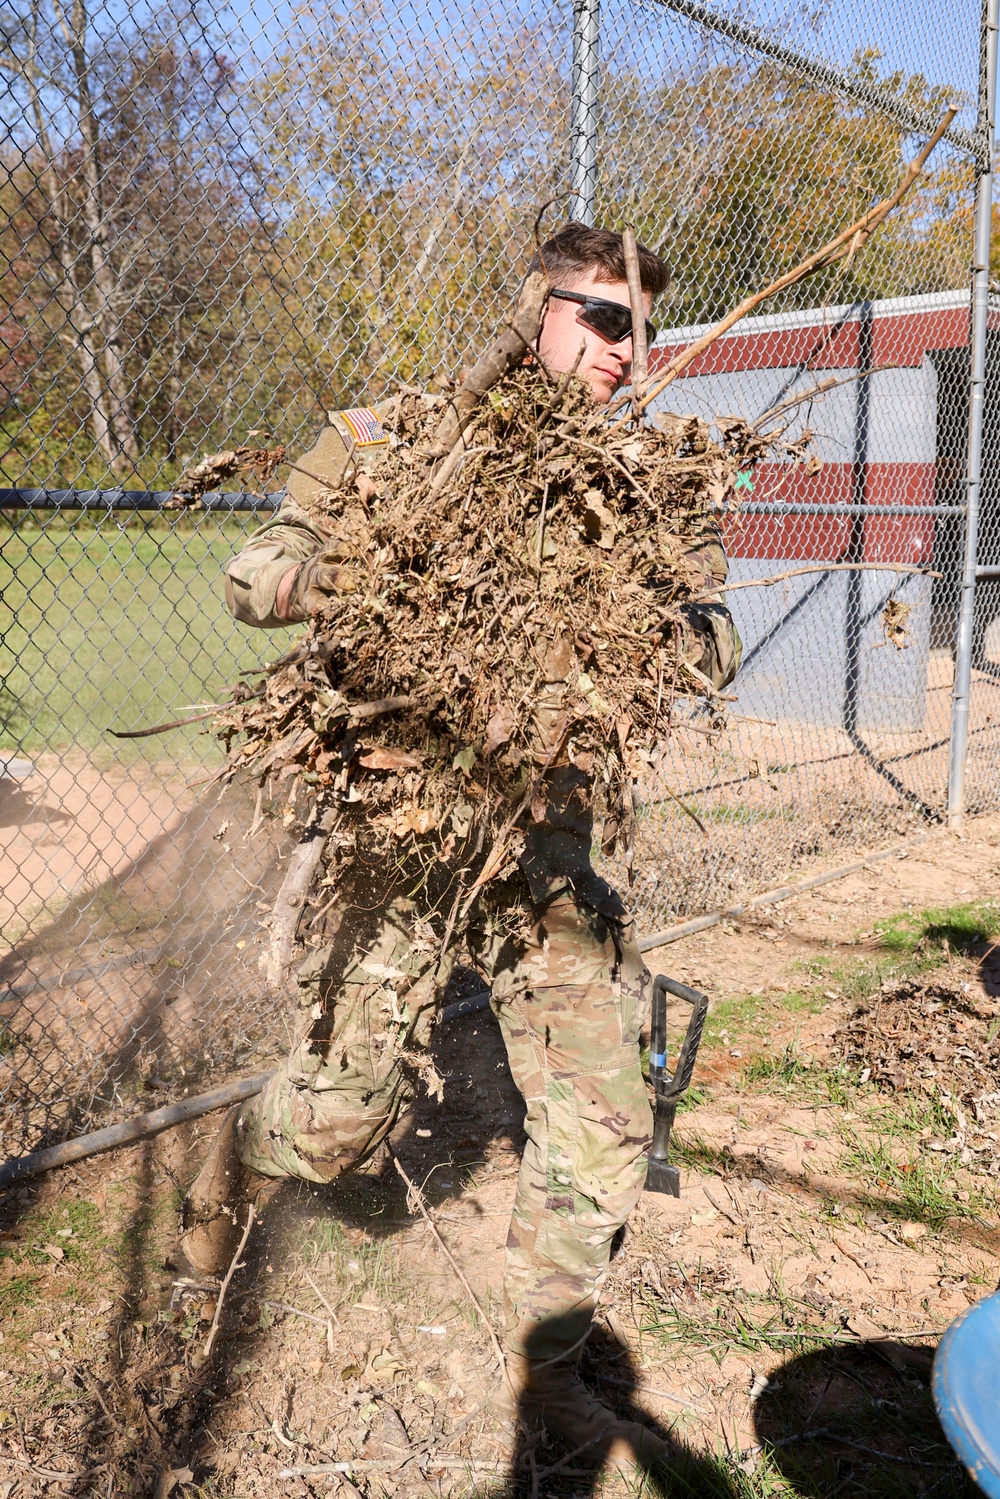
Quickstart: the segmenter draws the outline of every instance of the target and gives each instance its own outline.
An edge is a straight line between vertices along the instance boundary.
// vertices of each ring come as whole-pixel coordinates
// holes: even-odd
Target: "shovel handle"
[[[654,979],[651,1022],[650,1073],[658,1101],[675,1103],[690,1084],[709,1006],[708,996],[660,974]],[[666,1072],[666,997],[668,993],[692,1005],[692,1012],[673,1075]]]

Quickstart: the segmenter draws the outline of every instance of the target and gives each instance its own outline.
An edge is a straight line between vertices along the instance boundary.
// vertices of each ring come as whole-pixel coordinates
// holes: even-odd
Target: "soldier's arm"
[[[291,589],[300,565],[321,550],[329,538],[293,500],[286,500],[271,519],[252,533],[246,545],[228,564],[225,582],[226,599],[231,612],[240,623],[265,628],[273,628],[290,622],[288,606]]]
[[[263,628],[273,628],[305,618],[301,602],[292,598],[301,565],[313,558],[329,543],[332,533],[314,516],[312,504],[324,486],[337,486],[351,469],[359,472],[374,469],[388,450],[389,440],[380,422],[390,403],[377,407],[328,413],[328,424],[321,432],[315,446],[293,464],[287,486],[287,498],[273,518],[252,533],[245,547],[229,562],[225,585],[227,602],[234,617],[242,623]]]
[[[724,602],[718,600],[683,605],[681,611],[684,618],[682,648],[685,657],[707,677],[718,690],[726,686],[735,678],[742,654],[742,642],[731,615]],[[713,519],[705,519],[701,534],[683,555],[683,560],[689,565],[695,584],[700,577],[704,591],[725,584],[728,568],[720,529]]]

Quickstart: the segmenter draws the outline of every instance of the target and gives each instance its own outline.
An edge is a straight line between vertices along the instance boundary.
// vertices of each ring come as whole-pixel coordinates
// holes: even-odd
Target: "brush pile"
[[[224,779],[240,774],[296,784],[290,803],[302,818],[317,803],[337,806],[341,860],[408,857],[468,864],[503,832],[509,848],[514,814],[542,819],[546,773],[571,764],[595,785],[611,828],[631,805],[631,781],[657,760],[678,694],[712,696],[712,685],[682,657],[683,604],[717,597],[720,519],[734,504],[735,479],[776,446],[793,459],[804,455],[737,419],[717,420],[718,442],[699,418],[660,414],[649,424],[612,426],[577,378],[550,376],[536,365],[509,372],[479,403],[465,434],[465,456],[444,483],[427,457],[443,399],[401,392],[389,417],[392,451],[380,470],[322,490],[317,505],[335,540],[326,553],[343,567],[338,593],[309,623],[302,638],[257,684],[238,687],[216,723],[230,753]]]

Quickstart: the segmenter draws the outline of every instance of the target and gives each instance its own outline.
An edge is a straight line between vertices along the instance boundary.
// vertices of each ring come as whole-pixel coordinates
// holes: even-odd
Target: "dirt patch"
[[[1000,818],[805,898],[653,954],[659,968],[707,987],[715,1002],[694,1092],[678,1121],[675,1158],[682,1164],[682,1199],[645,1196],[618,1244],[583,1372],[603,1400],[658,1427],[673,1445],[675,1476],[695,1492],[733,1499],[793,1490],[820,1499],[919,1494],[973,1496],[935,1421],[927,1379],[929,1355],[945,1325],[1000,1280],[991,1121],[974,1110],[994,1060],[992,949],[975,935],[990,924]],[[395,1145],[478,1299],[477,1311],[385,1158],[327,1188],[282,1184],[270,1199],[224,1302],[219,1339],[203,1356],[217,1293],[182,1283],[167,1267],[181,1193],[208,1145],[213,1119],[8,1195],[0,1232],[1,1369],[0,1480],[11,1499],[36,1493],[244,1496],[333,1493],[516,1496],[625,1495],[625,1482],[522,1432],[489,1402],[498,1378],[484,1315],[499,1326],[504,1242],[519,1162],[522,1112],[491,1017],[474,1014],[439,1029],[436,1062],[446,1084],[444,1105],[421,1099]],[[922,1078],[918,1055],[938,1048],[937,1077]],[[944,1078],[967,1127],[940,1102]],[[946,939],[929,907],[949,908]]]
[[[175,830],[192,798],[173,774],[169,779],[150,766],[119,767],[103,772],[82,756],[63,758],[48,755],[37,758],[33,773],[18,784],[0,779],[0,926],[14,941],[55,903],[64,901],[85,885],[93,887],[124,873],[159,838]]]

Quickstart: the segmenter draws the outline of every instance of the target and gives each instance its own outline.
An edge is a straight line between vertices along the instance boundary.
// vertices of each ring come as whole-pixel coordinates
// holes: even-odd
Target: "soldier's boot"
[[[672,1453],[668,1444],[639,1422],[621,1419],[586,1388],[572,1363],[564,1361],[540,1363],[508,1352],[507,1361],[509,1387],[499,1403],[530,1427],[543,1426],[583,1460],[602,1458],[609,1465],[625,1472],[648,1471],[666,1462]]]
[[[247,1167],[240,1158],[237,1124],[241,1106],[237,1105],[229,1111],[202,1167],[187,1193],[182,1208],[182,1231],[177,1254],[184,1269],[198,1276],[219,1276],[227,1269],[238,1246],[246,1222],[249,1205],[256,1204],[270,1180]]]

